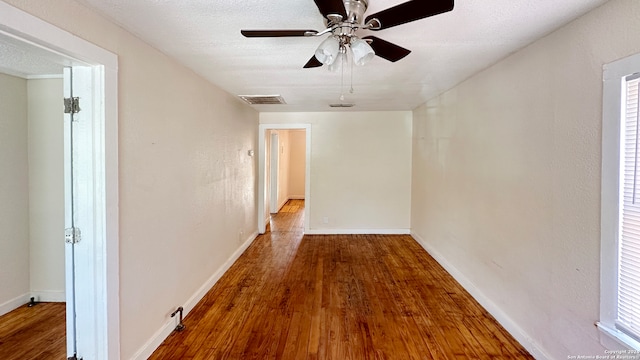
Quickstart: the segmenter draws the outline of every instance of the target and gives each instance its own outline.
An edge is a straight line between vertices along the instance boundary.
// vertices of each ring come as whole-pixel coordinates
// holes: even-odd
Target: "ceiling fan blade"
[[[374,36],[367,36],[362,38],[371,40],[370,46],[372,47],[376,55],[385,59],[392,62],[395,62],[407,56],[411,51],[395,44],[389,42],[381,39]]]
[[[328,15],[335,14],[342,16],[342,20],[347,18],[346,10],[344,5],[343,0],[314,0],[321,14],[322,14],[326,19]]]
[[[454,0],[411,0],[406,2],[379,12],[366,17],[365,22],[366,23],[373,19],[377,19],[380,24],[380,28],[373,28],[370,30],[380,30],[429,17],[453,10],[454,6]]]
[[[315,56],[311,56],[313,57],[304,65],[304,68],[310,68],[319,67],[323,65]]]
[[[309,36],[313,36],[319,32],[315,30],[241,30],[241,34],[246,37],[250,38],[255,37],[292,37]]]

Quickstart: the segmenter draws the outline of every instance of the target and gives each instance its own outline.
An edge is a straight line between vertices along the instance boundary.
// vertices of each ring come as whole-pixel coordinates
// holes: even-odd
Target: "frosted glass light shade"
[[[333,63],[328,66],[329,71],[334,72],[338,70],[343,66],[347,59],[347,55],[344,51],[340,51],[337,56],[335,61]]]
[[[375,56],[375,52],[367,42],[358,38],[354,38],[351,42],[350,46],[353,54],[353,60],[356,65],[361,66],[369,62]]]
[[[317,49],[315,53],[317,60],[326,65],[331,65],[336,59],[339,52],[339,45],[338,40],[331,36],[324,40]]]

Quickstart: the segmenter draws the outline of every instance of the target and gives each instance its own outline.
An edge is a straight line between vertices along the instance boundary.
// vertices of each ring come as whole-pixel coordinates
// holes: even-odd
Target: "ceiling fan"
[[[330,34],[320,45],[311,59],[303,67],[310,68],[327,65],[331,66],[340,58],[344,59],[347,55],[347,47],[351,50],[350,55],[356,65],[363,65],[376,55],[394,63],[407,56],[411,51],[400,46],[373,36],[358,37],[356,33],[360,29],[377,31],[447,12],[453,10],[455,0],[411,0],[365,17],[364,14],[368,7],[368,0],[314,0],[320,12],[325,19],[326,29],[321,31],[313,30],[241,30],[241,34],[248,38],[263,37],[315,37]]]

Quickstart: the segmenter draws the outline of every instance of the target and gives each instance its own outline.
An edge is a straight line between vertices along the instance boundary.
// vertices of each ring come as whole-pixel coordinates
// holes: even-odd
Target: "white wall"
[[[39,301],[65,301],[65,258],[64,229],[65,225],[64,198],[64,120],[61,102],[63,95],[63,79],[32,79],[27,81],[28,93],[29,181],[30,285],[32,295]]]
[[[411,155],[411,112],[395,112],[337,112],[315,113],[260,113],[260,122],[264,124],[286,123],[311,124],[311,158],[310,199],[310,229],[314,232],[408,232],[410,219]]]
[[[64,214],[63,181],[63,118],[61,109],[62,79],[26,80],[0,74],[0,109],[2,125],[0,137],[2,177],[0,208],[0,228],[4,235],[0,244],[0,314],[9,311],[26,302],[30,296],[35,296],[38,301],[64,301],[65,274],[64,269]]]
[[[289,183],[288,190],[289,198],[296,199],[303,199],[305,196],[305,179],[306,157],[306,134],[304,130],[289,130],[289,167],[288,171]]]
[[[640,51],[637,35],[640,31],[640,2],[633,0],[612,0],[605,5],[516,53],[415,110],[413,137],[412,232],[487,305],[522,339],[550,358],[565,359],[570,355],[604,355],[594,323],[599,318],[600,180],[602,99],[602,65]]]
[[[234,97],[226,93],[111,22],[73,0],[46,2],[34,0],[8,0],[7,2],[118,55],[119,136],[120,294],[121,359],[129,359],[137,353],[144,354],[171,321],[169,313],[202,291],[242,246],[243,242],[256,233],[256,157],[249,157],[247,151],[257,147],[258,113]]]
[[[29,290],[29,237],[28,148],[27,105],[27,84],[26,80],[0,73],[0,315],[12,310],[28,300]]]
[[[272,197],[278,195],[272,194],[271,187],[271,144],[272,134],[274,130],[265,130],[264,138],[265,152],[265,168],[264,170],[265,174],[264,189],[265,199],[263,212],[265,216],[265,224],[269,224],[269,220],[271,211],[271,201]],[[256,151],[256,155],[260,152]]]
[[[278,210],[289,200],[289,178],[290,156],[290,150],[289,131],[285,130],[277,130],[279,143],[278,164]]]

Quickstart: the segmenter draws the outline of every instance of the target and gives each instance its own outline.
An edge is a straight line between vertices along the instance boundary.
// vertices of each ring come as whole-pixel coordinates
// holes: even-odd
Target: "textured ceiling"
[[[10,36],[0,33],[0,73],[4,73],[23,78],[31,78],[45,76],[62,75],[64,66],[69,65],[69,61],[63,57],[45,50],[37,46],[25,43]]]
[[[258,111],[329,111],[329,103],[340,103],[339,97],[344,90],[346,103],[356,103],[350,110],[410,110],[508,55],[607,1],[603,0],[457,0],[452,12],[376,32],[372,34],[413,51],[409,56],[394,64],[378,57],[365,66],[345,69],[343,87],[341,71],[330,73],[326,67],[302,69],[324,37],[278,38],[243,38],[240,29],[324,29],[323,19],[313,0],[179,0],[78,0],[102,13],[144,40],[232,94],[239,95],[282,95],[288,105],[253,105]],[[404,0],[371,0],[367,15],[398,4]],[[365,36],[368,31],[359,31],[358,36]],[[348,92],[352,82],[354,93]]]

